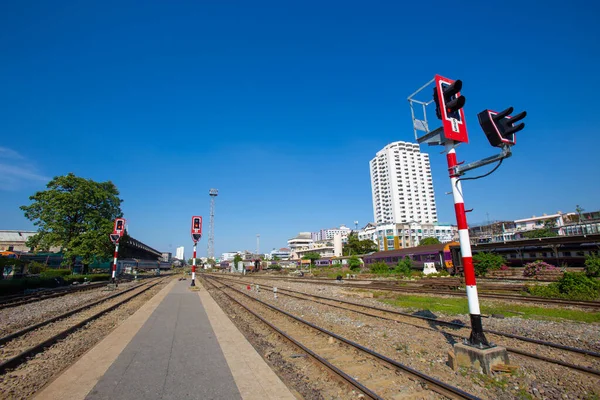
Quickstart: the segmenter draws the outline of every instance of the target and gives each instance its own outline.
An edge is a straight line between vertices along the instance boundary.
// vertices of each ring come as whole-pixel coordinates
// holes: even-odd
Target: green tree
[[[496,270],[500,269],[502,265],[506,263],[505,259],[500,255],[495,253],[487,252],[481,252],[473,255],[472,257],[476,274],[478,276],[485,276],[489,270]]]
[[[277,256],[276,255],[272,256],[272,261],[278,261],[281,259]]]
[[[585,266],[585,272],[588,277],[600,277],[600,257],[599,257],[595,254],[590,254],[592,255],[586,257]]]
[[[357,232],[351,232],[348,236],[346,244],[344,245],[343,254],[348,255],[356,255],[367,254],[378,250],[378,245],[371,240],[359,240]]]
[[[301,258],[305,260],[310,260],[311,267],[312,265],[313,267],[315,261],[321,258],[320,254],[315,252],[309,252],[311,253],[307,253]]]
[[[233,259],[234,266],[237,270],[238,262],[243,261],[243,259],[241,255],[240,254],[236,254]]]
[[[362,265],[362,263],[361,261],[357,256],[353,255],[348,260],[348,264],[350,269],[354,271],[360,269]]]
[[[538,229],[526,232],[522,235],[526,238],[536,238],[551,237],[555,237],[559,235],[553,230],[548,228],[541,228],[543,229]]]
[[[390,270],[389,266],[384,262],[376,262],[370,266],[370,269],[371,273],[378,274],[387,274],[391,271]]]
[[[440,240],[434,237],[425,237],[420,241],[419,246],[432,245],[437,244],[441,244]]]
[[[405,256],[404,259],[400,259],[395,269],[394,268],[394,272],[405,275],[410,275],[411,273],[411,269],[413,266],[413,261],[407,256]]]
[[[24,211],[25,217],[32,221],[39,232],[28,240],[27,245],[38,250],[47,250],[51,247],[62,247],[64,254],[64,264],[73,268],[76,258],[81,257],[84,265],[90,264],[95,257],[106,260],[110,258],[114,248],[109,239],[109,235],[112,231],[115,218],[122,217],[121,202],[118,189],[111,181],[97,182],[90,179],[80,178],[69,172],[69,175],[55,177],[47,185],[47,190],[38,192],[29,198],[33,202],[29,205],[19,207]]]

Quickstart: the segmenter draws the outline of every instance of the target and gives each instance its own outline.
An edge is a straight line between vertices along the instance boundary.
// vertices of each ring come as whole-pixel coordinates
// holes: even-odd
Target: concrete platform
[[[295,397],[231,322],[202,286],[198,286],[199,291],[191,291],[189,287],[190,281],[173,280],[169,285],[38,394],[35,399],[66,400],[193,399],[295,399]]]

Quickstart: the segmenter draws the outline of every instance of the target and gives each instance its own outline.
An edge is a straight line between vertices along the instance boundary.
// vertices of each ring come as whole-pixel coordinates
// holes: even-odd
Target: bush
[[[528,277],[536,277],[544,271],[559,270],[557,267],[547,263],[541,260],[538,260],[533,262],[526,264],[524,269],[523,276]]]
[[[591,255],[587,257],[586,256],[585,267],[585,272],[588,277],[599,277],[600,275],[600,257],[594,254]]]
[[[386,274],[390,272],[390,269],[388,265],[384,262],[378,262],[373,264],[370,268],[371,273],[378,274]]]
[[[535,296],[553,298],[558,298],[562,296],[559,289],[557,283],[553,283],[549,285],[540,285],[530,286],[526,289],[529,293]]]
[[[494,253],[481,252],[473,255],[473,260],[476,276],[485,276],[489,270],[499,270],[503,264],[507,263],[502,256]]]
[[[397,266],[395,267],[394,272],[400,274],[405,275],[407,276],[411,274],[411,269],[413,265],[413,263],[411,259],[407,256],[403,259],[399,260]]]
[[[36,261],[33,261],[28,264],[27,269],[27,270],[29,274],[34,274],[34,275],[42,273],[47,270],[48,267],[44,264]]]
[[[573,299],[593,300],[599,297],[600,282],[592,278],[590,278],[583,273],[572,273],[566,272],[563,277],[556,284],[561,294],[566,295]]]
[[[353,255],[349,258],[348,263],[349,266],[352,271],[360,270],[362,263],[358,257]]]
[[[283,268],[280,265],[276,264],[275,265],[271,265],[266,269],[270,270],[274,270],[279,271]]]
[[[47,278],[60,277],[71,275],[71,270],[67,269],[46,269],[41,275],[41,277]]]
[[[587,276],[583,273],[574,273],[566,272],[559,281],[546,286],[538,285],[528,287],[528,291],[534,295],[543,297],[562,298],[572,300],[596,300],[600,295],[600,282]]]
[[[81,283],[85,282],[87,277],[87,281],[92,282],[103,281],[107,281],[111,279],[111,274],[92,274],[88,275],[72,275],[63,277],[66,284],[72,284],[73,282],[77,282]]]

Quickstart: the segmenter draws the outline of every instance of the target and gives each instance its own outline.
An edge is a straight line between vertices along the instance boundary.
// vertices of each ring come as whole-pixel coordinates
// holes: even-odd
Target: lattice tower
[[[215,204],[215,200],[218,194],[218,189],[209,189],[209,193],[211,201],[210,208],[210,219],[209,228],[208,249],[207,251],[208,255],[208,259],[214,259],[214,224]]]

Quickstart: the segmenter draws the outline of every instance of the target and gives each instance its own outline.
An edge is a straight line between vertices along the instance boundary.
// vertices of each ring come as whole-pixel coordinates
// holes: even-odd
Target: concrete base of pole
[[[482,349],[464,344],[458,343],[454,345],[454,356],[450,355],[449,363],[452,368],[456,370],[459,367],[463,367],[472,368],[481,373],[484,373],[488,375],[492,375],[492,367],[502,364],[507,365],[509,364],[509,358],[506,348],[498,346]]]

